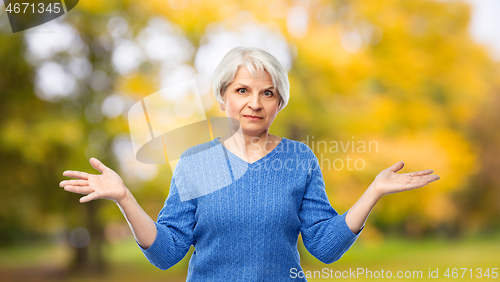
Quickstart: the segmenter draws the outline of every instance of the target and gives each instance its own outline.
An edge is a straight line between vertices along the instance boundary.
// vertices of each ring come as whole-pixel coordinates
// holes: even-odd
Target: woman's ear
[[[221,97],[220,97],[223,102],[219,102],[220,109],[224,111],[225,109],[225,90],[223,91],[221,91]]]

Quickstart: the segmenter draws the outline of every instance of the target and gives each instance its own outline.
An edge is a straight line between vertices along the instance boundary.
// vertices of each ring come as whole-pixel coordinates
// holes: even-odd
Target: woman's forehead
[[[258,80],[258,81],[271,82],[272,85],[272,79],[270,75],[267,71],[259,72],[261,71],[256,70],[256,75],[255,77],[250,73],[246,67],[242,66],[238,70],[233,81],[237,80],[243,83],[245,81],[249,83]]]

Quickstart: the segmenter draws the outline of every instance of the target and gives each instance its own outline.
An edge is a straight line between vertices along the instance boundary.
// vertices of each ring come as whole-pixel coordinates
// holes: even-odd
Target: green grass
[[[466,274],[469,278],[448,278],[443,275],[447,269],[457,268],[460,277],[463,271],[459,268],[473,269],[474,276],[477,268],[482,268],[484,272],[488,267],[491,275],[491,268],[500,268],[500,257],[498,253],[500,249],[500,236],[484,238],[472,238],[459,240],[433,239],[414,241],[397,238],[386,238],[382,244],[372,245],[356,242],[346,254],[338,261],[330,265],[322,264],[307,252],[301,251],[303,258],[302,268],[306,272],[320,271],[327,267],[327,272],[344,271],[355,270],[359,268],[372,271],[391,271],[394,277],[398,271],[421,271],[424,278],[416,279],[405,279],[403,280],[428,281],[452,281],[457,279],[463,281],[490,280],[500,280],[500,276],[495,279],[482,277],[484,279],[470,278],[470,272]],[[342,278],[342,280],[370,281],[383,279],[375,278],[368,279],[364,274],[354,278],[349,279]],[[321,275],[317,274],[316,279],[312,278],[307,281],[328,281],[331,274]],[[432,272],[439,268],[439,279],[429,279],[429,268]],[[391,280],[402,280],[393,278]]]
[[[362,240],[358,240],[340,260],[332,264],[327,265],[320,262],[306,251],[303,245],[299,243],[299,250],[301,254],[301,264],[304,271],[320,271],[325,268],[329,271],[348,271],[360,268],[372,271],[392,271],[393,275],[398,271],[422,271],[424,277],[420,279],[403,279],[407,280],[430,281],[471,281],[482,280],[499,281],[500,278],[478,279],[447,278],[442,275],[447,268],[472,268],[475,276],[477,268],[491,268],[500,268],[500,257],[497,253],[500,249],[500,236],[495,237],[473,238],[450,241],[445,239],[431,239],[417,241],[398,238],[386,238],[381,244],[369,244]],[[0,249],[0,281],[132,281],[185,281],[187,266],[193,247],[182,261],[167,271],[161,271],[150,264],[143,255],[133,239],[116,244],[107,244],[103,252],[111,265],[106,273],[99,276],[82,273],[71,273],[67,271],[72,255],[71,250],[64,245],[46,244],[25,245]],[[429,269],[434,270],[439,269],[439,279],[428,279]],[[362,275],[355,279],[341,279],[361,281],[382,280],[377,278],[367,279]],[[317,278],[311,278],[307,281],[327,281],[336,279],[321,279],[317,272]]]
[[[40,243],[36,244],[26,244],[22,246],[8,247],[0,248],[0,269],[4,269],[20,267],[35,267],[51,265],[59,265],[70,258],[70,254],[67,248],[63,245],[44,243]]]

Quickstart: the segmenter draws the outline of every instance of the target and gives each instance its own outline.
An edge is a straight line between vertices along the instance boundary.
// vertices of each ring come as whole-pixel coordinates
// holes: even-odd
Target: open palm
[[[123,182],[122,178],[114,171],[103,164],[95,158],[91,158],[89,162],[97,170],[103,174],[97,175],[84,172],[67,170],[63,172],[63,175],[69,177],[78,178],[75,180],[65,180],[60,183],[60,186],[64,188],[64,190],[75,193],[83,194],[87,195],[79,199],[81,203],[82,203],[97,199],[109,199],[118,202],[125,197],[127,189]]]
[[[374,181],[374,185],[380,196],[418,188],[426,185],[441,178],[437,175],[431,175],[434,170],[428,169],[420,171],[401,174],[396,173],[404,167],[404,161],[400,161],[395,164],[389,168],[385,169],[377,175]]]

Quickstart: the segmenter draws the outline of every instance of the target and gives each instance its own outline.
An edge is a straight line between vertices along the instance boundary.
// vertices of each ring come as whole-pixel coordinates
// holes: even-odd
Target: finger
[[[80,186],[88,186],[88,180],[63,180],[65,181],[61,181],[59,185],[61,186],[59,187],[63,187],[67,185]]]
[[[93,190],[88,186],[76,186],[68,185],[64,187],[64,190],[70,192],[81,194],[88,194],[93,192]]]
[[[102,173],[104,173],[105,170],[108,169],[102,162],[97,159],[92,157],[89,161],[90,163],[94,168]]]
[[[412,177],[417,176],[427,175],[434,172],[432,169],[428,169],[424,170],[415,172],[411,172],[408,174]]]
[[[92,193],[87,195],[79,199],[80,203],[85,203],[93,200],[98,198],[97,193],[95,192]]]
[[[428,181],[429,183],[435,181],[439,180],[440,178],[440,176],[436,175],[430,175],[429,178],[430,180]]]
[[[389,168],[392,172],[396,172],[400,170],[404,167],[404,162],[402,161],[400,161],[398,162]]]
[[[421,182],[425,184],[441,179],[440,178],[438,175],[428,175],[426,176],[417,176],[412,178],[413,181],[417,182]]]
[[[441,178],[437,175],[431,175],[429,176],[420,176],[412,177],[412,178],[408,180],[408,183],[406,187],[408,189],[413,189],[417,188],[422,187],[432,182],[439,180]]]
[[[88,179],[89,174],[84,172],[76,171],[66,170],[68,171],[64,171],[63,174],[64,176],[76,178],[83,179]]]

